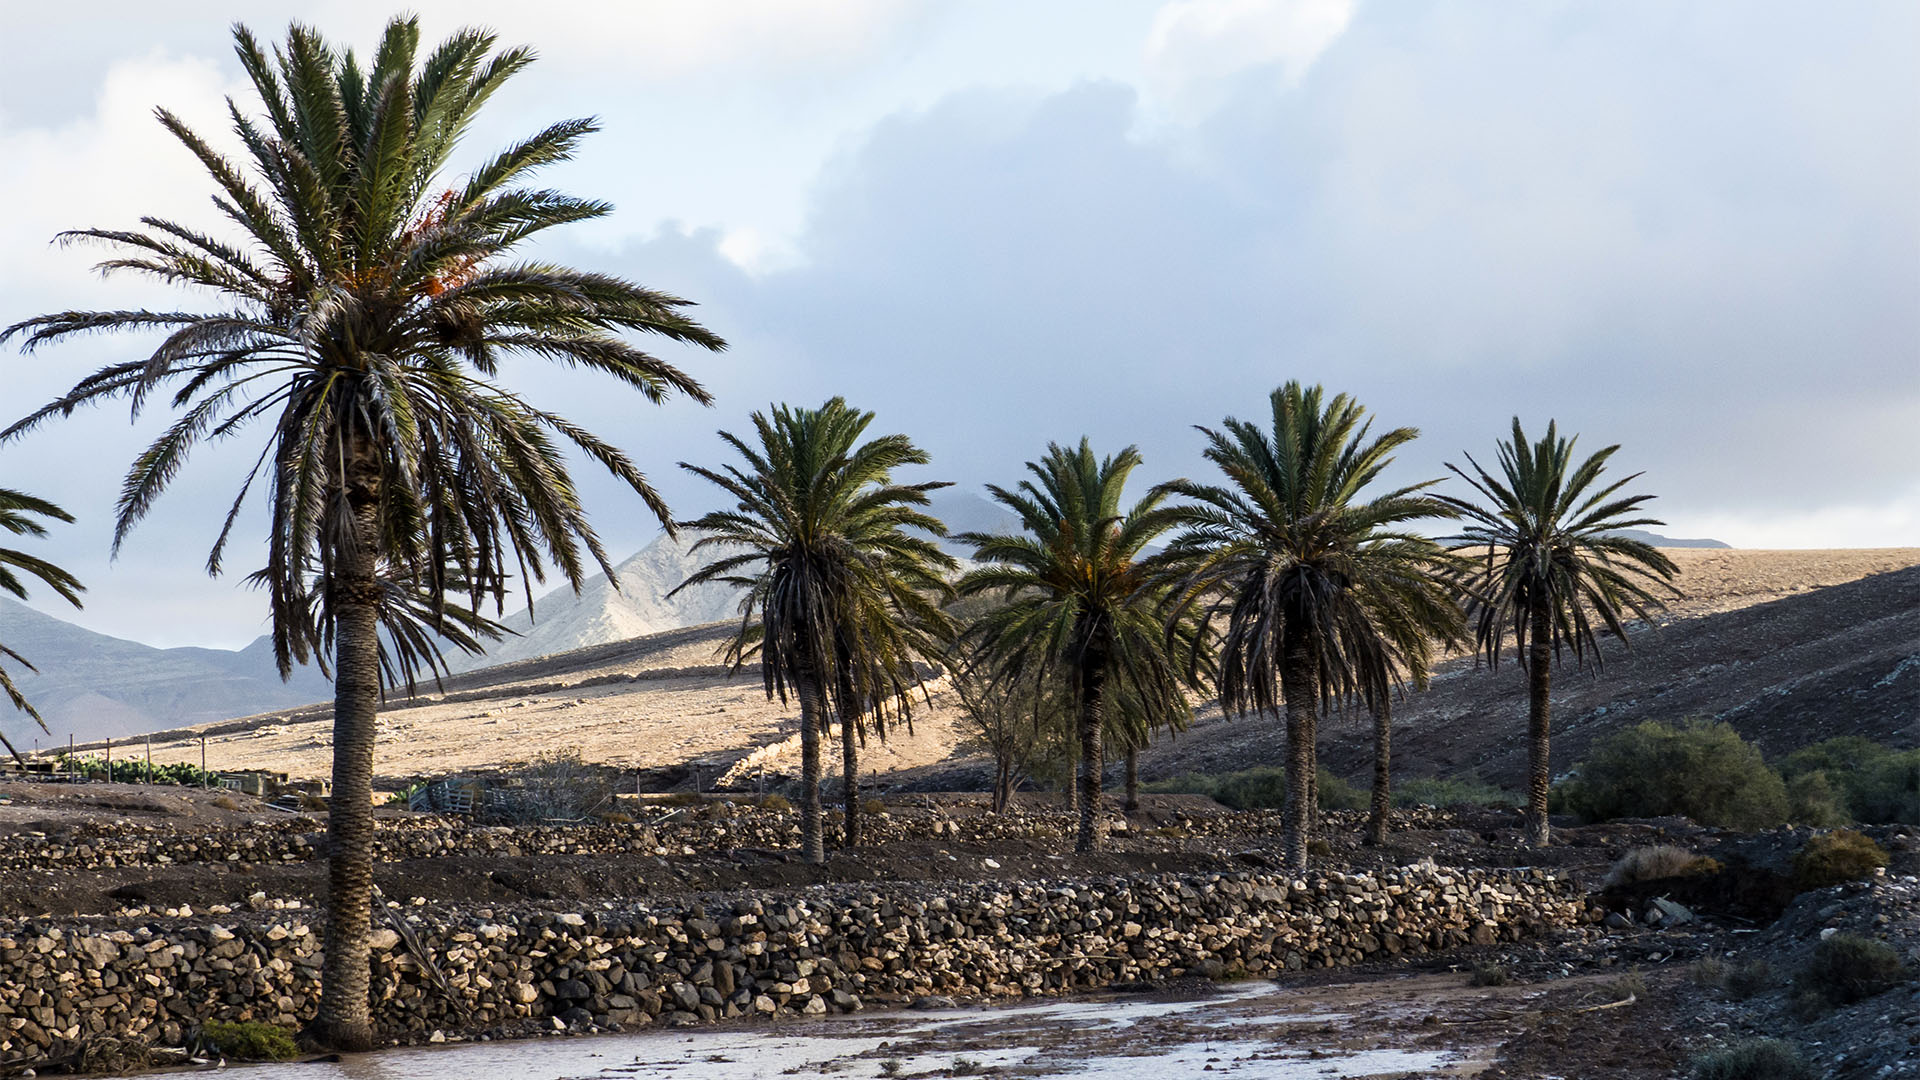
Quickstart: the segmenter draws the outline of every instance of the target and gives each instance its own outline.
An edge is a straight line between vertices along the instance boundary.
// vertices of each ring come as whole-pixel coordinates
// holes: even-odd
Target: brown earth
[[[1920,742],[1920,585],[1920,548],[1814,551],[1671,549],[1684,592],[1658,626],[1636,629],[1631,651],[1607,642],[1604,670],[1556,674],[1556,760],[1572,762],[1595,736],[1644,719],[1725,718],[1774,753],[1831,735],[1860,734],[1903,746]],[[474,671],[383,709],[377,767],[382,788],[393,790],[418,777],[494,769],[564,750],[632,775],[640,787],[707,787],[729,770],[737,786],[797,771],[797,708],[769,700],[756,671],[730,674],[718,661],[730,624],[710,624]],[[1432,690],[1402,702],[1395,720],[1400,769],[1408,776],[1473,771],[1494,782],[1514,783],[1524,767],[1524,687],[1516,665],[1489,671],[1458,658],[1443,665]],[[317,779],[330,771],[329,709],[319,705],[154,735],[153,760],[199,763],[203,736],[208,765],[219,770],[264,769]],[[966,724],[950,693],[936,682],[914,716],[914,730],[867,742],[862,768],[884,783],[925,791],[984,785],[984,761],[963,751]],[[1232,770],[1280,760],[1278,726],[1222,719],[1217,708],[1202,707],[1191,733],[1156,746],[1143,758],[1147,777]],[[1364,777],[1369,752],[1366,723],[1336,717],[1324,723],[1324,760],[1337,771]],[[144,743],[122,744],[115,753],[145,753]]]
[[[1902,748],[1920,744],[1920,565],[1920,550],[1832,553],[1669,552],[1682,564],[1688,595],[1661,624],[1631,629],[1628,645],[1603,641],[1603,667],[1578,672],[1570,663],[1554,671],[1554,759],[1560,769],[1580,759],[1595,739],[1644,721],[1725,720],[1772,757],[1826,738],[1853,734]],[[1490,669],[1465,658],[1442,663],[1429,689],[1396,702],[1393,746],[1399,775],[1471,775],[1516,789],[1526,776],[1526,681],[1517,663]],[[1143,754],[1143,774],[1152,777],[1227,771],[1282,761],[1283,728],[1256,719],[1226,720],[1216,706],[1202,710],[1192,731]],[[1358,715],[1323,720],[1320,753],[1324,766],[1361,782],[1371,776],[1372,735],[1369,718]]]

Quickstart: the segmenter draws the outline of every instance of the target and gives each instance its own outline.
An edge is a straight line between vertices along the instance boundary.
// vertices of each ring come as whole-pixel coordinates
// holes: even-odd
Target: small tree
[[[1167,594],[1143,562],[1143,550],[1171,523],[1160,494],[1150,494],[1128,509],[1121,508],[1126,479],[1141,459],[1132,446],[1101,460],[1084,438],[1075,450],[1051,443],[1041,461],[1026,464],[1032,477],[1011,490],[989,485],[992,497],[1020,517],[1022,535],[962,534],[982,566],[963,577],[956,588],[962,596],[995,595],[1001,604],[979,617],[966,631],[997,680],[1029,679],[1039,695],[1054,687],[1071,695],[1079,749],[1079,821],[1074,850],[1085,854],[1100,846],[1098,807],[1109,726],[1131,716],[1130,740],[1140,741],[1148,729],[1180,723],[1189,710],[1183,678],[1167,630]]]
[[[1271,393],[1268,425],[1227,418],[1219,430],[1204,428],[1207,459],[1227,481],[1217,485],[1179,479],[1161,489],[1190,501],[1175,512],[1181,526],[1162,559],[1177,584],[1176,611],[1223,623],[1215,682],[1223,708],[1233,715],[1284,716],[1287,735],[1286,859],[1289,867],[1304,868],[1316,816],[1318,710],[1344,699],[1382,705],[1406,671],[1423,671],[1427,637],[1450,634],[1459,618],[1443,586],[1444,555],[1435,544],[1404,530],[1414,520],[1452,516],[1451,509],[1422,493],[1427,483],[1377,493],[1369,490],[1392,461],[1393,452],[1418,436],[1414,428],[1400,428],[1371,439],[1366,410],[1351,398],[1290,382]]]
[[[1497,670],[1509,632],[1529,684],[1529,784],[1526,825],[1529,842],[1539,847],[1549,842],[1550,728],[1551,665],[1570,652],[1577,668],[1602,662],[1597,635],[1604,630],[1626,644],[1625,615],[1644,619],[1665,604],[1653,589],[1680,595],[1670,582],[1677,572],[1674,562],[1649,544],[1620,534],[1620,530],[1665,524],[1637,514],[1653,496],[1619,494],[1639,473],[1599,488],[1600,477],[1619,446],[1608,446],[1576,465],[1573,438],[1559,437],[1552,421],[1538,443],[1529,443],[1516,416],[1510,440],[1498,443],[1501,475],[1497,478],[1468,456],[1469,471],[1447,466],[1477,492],[1480,502],[1442,495],[1443,500],[1469,522],[1454,540],[1455,549],[1484,551],[1460,577],[1478,655]]]
[[[735,506],[682,524],[701,532],[691,551],[716,550],[716,557],[675,589],[674,593],[711,580],[743,587],[740,628],[725,653],[735,669],[757,657],[769,699],[796,697],[801,708],[803,853],[809,862],[824,863],[821,739],[835,715],[850,724],[882,702],[910,710],[916,658],[937,656],[945,617],[931,598],[950,593],[942,573],[956,565],[929,537],[946,535],[944,525],[921,510],[942,481],[908,485],[893,480],[895,469],[927,463],[929,457],[902,434],[860,441],[875,415],[853,409],[837,396],[815,410],[781,405],[753,414],[755,444],[723,431],[719,435],[745,462],[713,469],[681,463],[683,468],[713,483],[735,500]],[[849,776],[848,812],[857,815],[857,787]]]

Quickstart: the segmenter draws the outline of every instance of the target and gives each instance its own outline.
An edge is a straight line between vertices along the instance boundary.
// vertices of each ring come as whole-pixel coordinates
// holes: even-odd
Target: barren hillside
[[[1920,735],[1920,549],[1805,552],[1675,549],[1687,594],[1663,626],[1638,632],[1632,653],[1610,648],[1604,673],[1561,676],[1556,696],[1561,760],[1570,762],[1594,735],[1640,719],[1725,716],[1776,750],[1832,734],[1857,733],[1911,745]],[[575,747],[588,759],[670,779],[697,769],[703,785],[731,766],[750,783],[762,763],[770,774],[797,768],[796,709],[767,700],[756,670],[729,677],[717,658],[726,623],[655,634],[467,673],[449,680],[444,689],[385,709],[377,770],[386,782],[508,764]],[[1523,686],[1512,666],[1491,674],[1456,660],[1429,691],[1402,705],[1396,739],[1408,775],[1478,769],[1491,780],[1510,780],[1522,761]],[[327,774],[331,753],[326,708],[315,707],[208,725],[156,737],[155,761],[198,760],[200,735],[208,736],[209,764],[226,768],[265,768],[318,777]],[[933,706],[916,712],[914,736],[901,731],[867,749],[867,766],[915,785],[963,780],[978,769],[955,754],[962,727],[949,695],[934,687]],[[1205,710],[1194,732],[1154,749],[1145,760],[1148,776],[1236,768],[1279,760],[1273,729],[1250,721],[1222,722],[1216,710]],[[1362,723],[1326,723],[1328,764],[1358,774],[1367,754]]]

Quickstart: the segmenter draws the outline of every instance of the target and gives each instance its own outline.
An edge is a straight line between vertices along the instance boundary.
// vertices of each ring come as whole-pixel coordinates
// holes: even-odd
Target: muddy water
[[[1411,1045],[1406,1012],[1392,1002],[1445,996],[1458,985],[1422,987],[1395,983],[1293,990],[1269,983],[1247,983],[1200,996],[1108,996],[947,1011],[871,1013],[768,1025],[404,1049],[353,1057],[338,1063],[251,1066],[226,1070],[238,1080],[425,1080],[458,1077],[548,1080],[746,1080],[759,1077],[822,1076],[853,1079],[987,1074],[1004,1077],[1072,1077],[1087,1080],[1148,1080],[1155,1077],[1224,1076],[1247,1080],[1338,1080],[1352,1078],[1475,1074],[1488,1063],[1484,1046]]]

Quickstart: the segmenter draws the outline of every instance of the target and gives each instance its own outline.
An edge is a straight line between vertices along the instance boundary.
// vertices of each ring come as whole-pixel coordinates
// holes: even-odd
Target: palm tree
[[[506,356],[530,356],[611,376],[657,403],[677,394],[708,401],[695,379],[624,340],[622,332],[644,332],[715,350],[725,343],[683,314],[686,301],[607,275],[513,258],[522,242],[555,226],[605,216],[610,205],[522,185],[539,168],[569,158],[593,121],[559,122],[450,178],[448,160],[484,103],[534,56],[523,47],[495,52],[493,34],[463,29],[422,57],[416,20],[394,19],[367,62],[297,23],[271,55],[241,26],[234,43],[264,115],[229,106],[245,165],[229,160],[167,110],[158,119],[210,172],[217,206],[245,237],[240,245],[175,222],[146,217],[138,229],[82,229],[62,239],[101,242],[114,251],[102,271],[142,273],[217,298],[208,310],[66,311],[30,319],[0,332],[0,341],[22,335],[25,349],[100,330],[150,330],[166,334],[149,356],[106,366],[1,434],[7,440],[103,398],[129,398],[136,413],[164,388],[180,417],[135,461],[119,496],[116,551],[200,444],[264,424],[268,435],[212,547],[207,569],[219,573],[228,537],[257,481],[264,479],[269,525],[265,568],[275,651],[282,673],[330,643],[336,688],[324,990],[309,1041],[342,1049],[371,1046],[368,1006],[374,720],[382,685],[378,628],[388,579],[424,590],[435,618],[457,600],[476,613],[484,599],[499,607],[513,579],[541,581],[549,564],[576,586],[592,564],[612,571],[582,507],[566,461],[567,445],[607,469],[668,523],[668,508],[620,449],[491,381]]]
[[[1427,688],[1436,645],[1456,646],[1463,643],[1460,611],[1456,604],[1451,579],[1459,564],[1428,537],[1399,533],[1379,536],[1365,544],[1363,560],[1373,573],[1354,583],[1359,602],[1371,624],[1388,644],[1391,656],[1387,692],[1362,680],[1359,693],[1372,718],[1374,763],[1366,841],[1377,846],[1387,843],[1391,802],[1391,713],[1394,697],[1410,685],[1419,691]]]
[[[1084,437],[1076,450],[1051,443],[1040,461],[1026,463],[1033,477],[1012,490],[989,485],[990,495],[1020,517],[1025,535],[964,534],[957,538],[972,545],[982,566],[963,577],[956,588],[963,597],[996,592],[1002,605],[984,613],[967,629],[996,679],[1056,680],[1073,702],[1079,756],[1077,853],[1094,852],[1102,841],[1098,815],[1105,737],[1114,723],[1132,719],[1127,731],[1182,724],[1189,711],[1181,669],[1174,659],[1165,616],[1166,590],[1155,583],[1142,553],[1173,521],[1157,492],[1122,510],[1124,483],[1142,459],[1133,446],[1100,460]]]
[[[1199,611],[1208,622],[1224,621],[1215,683],[1223,708],[1232,714],[1270,716],[1285,709],[1287,737],[1286,861],[1304,868],[1314,819],[1315,738],[1319,708],[1342,699],[1383,706],[1404,671],[1424,670],[1420,652],[1428,635],[1445,635],[1458,617],[1435,576],[1446,560],[1438,546],[1404,530],[1414,520],[1452,515],[1446,506],[1421,493],[1432,481],[1368,496],[1367,490],[1392,461],[1392,452],[1418,436],[1414,428],[1398,428],[1370,440],[1365,408],[1343,394],[1324,401],[1324,390],[1290,382],[1272,393],[1270,428],[1228,417],[1220,430],[1200,428],[1208,443],[1203,455],[1227,477],[1223,486],[1178,479],[1161,489],[1192,501],[1175,511],[1182,528],[1163,556],[1178,584],[1176,611]]]
[[[1529,793],[1526,829],[1529,843],[1541,847],[1549,843],[1550,717],[1551,664],[1570,651],[1578,668],[1602,662],[1597,635],[1601,629],[1627,643],[1622,613],[1644,620],[1665,604],[1654,588],[1681,595],[1671,582],[1678,570],[1671,559],[1647,543],[1618,534],[1621,530],[1665,523],[1636,515],[1652,495],[1619,495],[1638,473],[1599,487],[1606,463],[1620,447],[1608,446],[1575,465],[1574,438],[1560,438],[1551,420],[1543,438],[1530,445],[1516,416],[1510,441],[1499,441],[1500,476],[1496,478],[1467,455],[1470,472],[1448,465],[1478,493],[1480,501],[1443,497],[1468,523],[1454,542],[1457,550],[1486,549],[1461,580],[1477,653],[1496,669],[1510,629],[1517,657],[1529,679]]]
[[[929,537],[945,536],[944,525],[920,509],[944,482],[898,484],[894,471],[930,460],[903,434],[860,441],[875,414],[853,409],[837,396],[816,410],[782,405],[752,415],[758,446],[723,430],[719,435],[746,463],[710,469],[682,462],[680,466],[720,487],[737,505],[682,524],[701,533],[691,551],[716,548],[722,552],[673,591],[714,580],[743,587],[741,628],[725,652],[735,669],[757,656],[769,699],[797,697],[801,709],[803,853],[810,863],[826,861],[821,796],[821,736],[838,715],[844,728],[871,713],[883,718],[887,706],[910,712],[916,660],[937,657],[948,624],[934,597],[951,595],[943,574],[957,565]],[[857,760],[848,755],[848,820],[858,813]]]
[[[78,594],[85,589],[72,574],[45,560],[17,549],[0,548],[0,589],[24,601],[28,594],[22,574],[37,578],[77,608],[82,605]],[[34,518],[46,518],[69,523],[74,519],[57,505],[16,490],[0,488],[0,529],[10,534],[37,537],[46,536],[46,527]],[[0,663],[0,687],[17,710],[24,712],[46,732],[46,722],[18,689],[4,666]],[[38,670],[24,657],[0,643],[0,661],[11,659],[30,671]],[[24,769],[25,761],[15,746],[0,731],[0,742]]]

